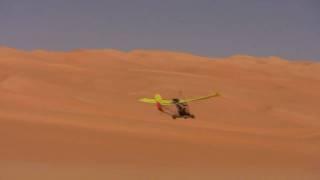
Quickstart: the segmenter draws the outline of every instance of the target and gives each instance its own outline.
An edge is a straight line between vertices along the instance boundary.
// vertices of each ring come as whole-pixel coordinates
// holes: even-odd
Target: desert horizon
[[[254,58],[261,60],[274,59],[285,61],[307,63],[309,63],[307,62],[319,64],[320,59],[316,59],[296,58],[288,58],[282,57],[275,55],[270,55],[266,56],[260,55],[260,56],[243,53],[221,56],[212,56],[198,53],[194,53],[190,51],[166,49],[152,48],[139,48],[126,50],[122,49],[112,48],[75,48],[63,50],[58,50],[42,48],[38,48],[28,49],[18,48],[11,46],[0,44],[0,49],[3,51],[14,51],[28,53],[54,53],[58,54],[61,53],[84,52],[112,52],[120,54],[128,54],[141,51],[150,52],[156,52],[160,53],[160,52],[168,54],[172,53],[173,54],[181,54],[204,58],[216,60],[220,60],[239,57],[251,59]]]
[[[320,63],[306,60],[292,61],[273,56],[267,57],[257,57],[246,55],[236,55],[224,58],[199,56],[188,53],[156,50],[134,50],[127,52],[110,49],[85,49],[62,52],[39,50],[26,51],[1,46],[0,54],[0,179],[28,179],[32,180],[43,179],[214,179],[319,179],[320,157],[320,111],[318,110],[320,102]],[[204,101],[190,103],[190,110],[196,115],[195,119],[173,119],[169,116],[158,111],[155,106],[141,103],[138,99],[144,97],[152,97],[157,93],[168,99],[176,97],[196,97],[218,91],[222,96]]]

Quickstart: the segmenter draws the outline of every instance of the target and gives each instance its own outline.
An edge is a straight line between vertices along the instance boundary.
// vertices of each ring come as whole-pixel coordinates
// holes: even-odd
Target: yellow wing
[[[143,99],[139,99],[139,101],[151,104],[161,103],[159,104],[164,105],[172,105],[172,101],[171,100],[163,99],[159,99],[155,100],[157,99],[145,98],[141,98]]]
[[[213,97],[217,97],[221,95],[219,93],[215,93],[207,96],[196,97],[198,98],[183,99],[180,100],[180,103],[186,103],[194,101],[203,100],[208,99]]]
[[[139,101],[147,103],[154,104],[156,103],[156,100],[155,99],[145,98],[141,98],[143,99],[139,99]]]

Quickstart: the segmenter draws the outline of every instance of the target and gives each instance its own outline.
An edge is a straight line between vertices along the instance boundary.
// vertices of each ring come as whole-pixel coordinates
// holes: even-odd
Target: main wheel
[[[172,115],[172,118],[175,119],[178,117],[176,115]]]
[[[195,117],[192,113],[190,116],[193,120]]]

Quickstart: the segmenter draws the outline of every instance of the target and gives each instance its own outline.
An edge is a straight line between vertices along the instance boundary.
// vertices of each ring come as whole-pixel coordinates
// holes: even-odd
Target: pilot
[[[190,114],[188,109],[188,105],[185,103],[180,103],[180,99],[177,98],[173,98],[175,99],[172,99],[173,105],[174,103],[177,109],[177,111],[179,116],[189,116]]]

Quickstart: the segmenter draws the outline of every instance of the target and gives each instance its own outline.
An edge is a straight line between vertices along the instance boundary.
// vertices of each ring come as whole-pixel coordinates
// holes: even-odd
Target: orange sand
[[[145,50],[122,52],[114,50],[80,50],[68,52],[51,52],[40,50],[28,52],[2,47],[0,51],[0,179],[6,180],[83,179],[174,179],[291,179],[320,179],[320,63],[301,61],[291,62],[275,57],[260,58],[241,55],[224,58],[208,58],[181,53]],[[155,107],[136,101],[141,97],[151,97],[158,92],[164,97],[172,98],[180,95],[187,96],[206,95],[212,91],[219,91],[222,97],[191,104],[191,109],[197,118],[193,120],[173,120],[168,116],[157,111]]]

